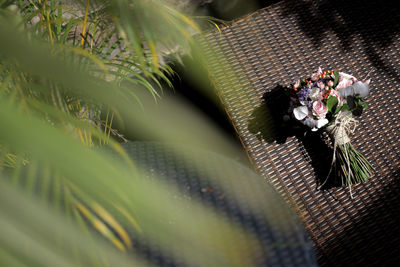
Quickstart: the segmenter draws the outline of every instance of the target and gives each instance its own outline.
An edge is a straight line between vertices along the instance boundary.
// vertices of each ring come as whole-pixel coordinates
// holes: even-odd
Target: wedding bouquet
[[[342,180],[342,184],[349,187],[351,196],[351,185],[355,183],[366,181],[374,171],[372,165],[351,145],[349,134],[353,133],[357,125],[357,121],[353,117],[361,114],[363,110],[367,108],[364,98],[369,95],[369,87],[370,79],[363,81],[359,81],[354,77],[348,74],[331,70],[323,70],[319,68],[318,72],[302,80],[298,80],[287,90],[291,101],[289,111],[298,121],[307,126],[313,131],[321,129],[325,130],[329,135],[332,141],[334,153],[330,171],[334,167]]]

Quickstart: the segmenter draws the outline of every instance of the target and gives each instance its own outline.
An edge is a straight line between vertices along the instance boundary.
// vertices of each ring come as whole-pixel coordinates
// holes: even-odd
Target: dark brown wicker
[[[208,34],[202,44],[206,47],[209,69],[219,95],[234,126],[256,170],[285,197],[301,217],[317,251],[320,265],[378,265],[400,261],[400,187],[399,183],[400,169],[400,71],[400,13],[397,7],[380,1],[373,2],[365,1],[283,1],[236,21],[221,29],[222,33],[216,32]],[[277,107],[275,101],[277,84],[286,86],[297,78],[309,75],[320,66],[331,69],[338,69],[362,78],[372,69],[372,92],[367,100],[369,107],[359,119],[360,123],[352,139],[352,143],[376,167],[376,173],[365,183],[352,186],[353,200],[347,188],[332,186],[324,190],[317,190],[318,181],[324,176],[323,171],[329,167],[330,160],[315,136],[301,138],[297,135],[289,136],[283,141],[278,137],[287,131],[280,129],[273,114]]]

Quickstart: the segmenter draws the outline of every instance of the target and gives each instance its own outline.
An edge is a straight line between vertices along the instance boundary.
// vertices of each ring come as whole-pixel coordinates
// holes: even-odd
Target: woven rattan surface
[[[400,54],[400,14],[396,6],[382,2],[370,3],[366,1],[283,1],[236,21],[217,32],[208,34],[203,44],[208,52],[208,66],[220,98],[256,170],[285,197],[301,217],[317,251],[318,260],[321,265],[375,265],[399,261],[400,253],[400,203],[399,199],[400,153]],[[358,118],[360,122],[356,131],[351,137],[352,143],[376,168],[376,173],[365,183],[352,186],[353,200],[347,188],[332,186],[324,190],[317,190],[319,171],[329,168],[330,159],[313,144],[318,142],[317,136],[302,138],[295,135],[282,139],[273,135],[284,134],[273,119],[275,90],[279,90],[278,84],[286,86],[298,78],[309,75],[320,67],[331,69],[337,69],[362,79],[370,70],[372,79],[371,94],[367,100],[369,108]]]
[[[187,202],[198,201],[210,208],[217,210],[220,215],[253,236],[257,238],[261,245],[262,249],[258,250],[250,244],[242,244],[250,246],[251,256],[258,266],[317,266],[315,254],[310,241],[304,228],[296,215],[288,206],[280,195],[270,186],[262,182],[261,178],[253,171],[235,161],[212,152],[196,150],[196,155],[202,156],[198,158],[193,158],[193,151],[187,148],[177,150],[164,144],[152,142],[127,142],[122,147],[133,160],[137,166],[146,171],[146,179],[166,181],[179,190],[179,194],[173,197]],[[185,266],[161,247],[147,242],[134,234],[134,250],[157,266]],[[258,199],[265,204],[259,209],[252,213],[246,199]],[[233,195],[230,189],[234,186],[239,186],[243,190]],[[225,187],[215,182],[219,180],[226,182]],[[284,223],[288,227],[281,227]],[[225,246],[231,246],[227,242]]]

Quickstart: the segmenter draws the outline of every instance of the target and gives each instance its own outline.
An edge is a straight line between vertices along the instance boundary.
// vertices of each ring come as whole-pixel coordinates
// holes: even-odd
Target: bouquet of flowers
[[[307,126],[313,131],[324,129],[329,135],[333,144],[334,153],[331,168],[328,177],[333,167],[337,170],[337,174],[342,178],[342,184],[349,187],[351,196],[351,185],[355,183],[366,181],[374,171],[372,165],[366,160],[364,156],[354,149],[350,142],[349,134],[354,132],[357,125],[357,121],[353,117],[361,114],[363,110],[367,108],[364,98],[369,95],[369,86],[370,80],[358,81],[355,77],[341,72],[330,70],[323,70],[319,68],[318,72],[302,80],[298,80],[287,90],[291,101],[289,112],[292,113],[296,120]]]

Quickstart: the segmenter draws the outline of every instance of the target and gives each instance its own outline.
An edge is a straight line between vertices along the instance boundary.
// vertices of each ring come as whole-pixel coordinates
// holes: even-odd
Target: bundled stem
[[[352,118],[349,113],[342,113],[340,112],[337,117],[334,124],[327,127],[326,129],[333,142],[333,146],[334,152],[331,169],[334,165],[338,175],[341,179],[342,185],[349,187],[351,197],[353,198],[351,190],[351,186],[356,183],[364,182],[373,174],[374,170],[373,166],[368,161],[365,157],[352,146],[348,134],[354,132],[358,122]],[[320,187],[320,188],[325,184],[326,180]],[[331,172],[330,171],[327,178],[327,180]]]
[[[345,179],[342,185],[350,186],[355,183],[364,182],[373,174],[374,170],[373,166],[368,162],[369,161],[350,144],[352,143],[346,143],[348,144],[339,145],[336,150],[337,163],[340,168],[341,174]]]

